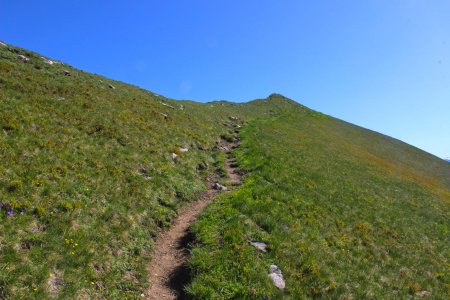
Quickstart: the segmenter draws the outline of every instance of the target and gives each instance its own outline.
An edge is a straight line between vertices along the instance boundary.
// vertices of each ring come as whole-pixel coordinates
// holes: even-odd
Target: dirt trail
[[[214,189],[215,178],[208,179],[208,189],[202,193],[198,200],[192,202],[181,209],[178,216],[168,230],[161,233],[156,242],[155,249],[153,256],[154,258],[148,268],[150,286],[145,295],[145,299],[186,299],[187,297],[182,289],[189,281],[189,275],[185,263],[189,257],[189,244],[193,241],[193,237],[190,232],[190,227],[197,217],[200,212],[221,192]],[[228,184],[232,186],[240,185],[241,177],[236,170],[236,166],[232,159],[228,157],[225,162],[225,166],[228,176]],[[225,146],[229,149],[236,145],[232,144]]]
[[[241,177],[239,173],[235,170],[237,166],[232,158],[227,158],[225,161],[225,168],[227,172],[228,178],[228,184],[233,185],[233,186],[240,185],[241,181]]]

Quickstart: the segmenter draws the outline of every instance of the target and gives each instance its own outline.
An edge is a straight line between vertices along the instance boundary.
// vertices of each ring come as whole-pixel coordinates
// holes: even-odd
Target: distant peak
[[[275,93],[273,93],[269,95],[268,98],[269,99],[278,98],[282,98],[289,99],[281,94]]]

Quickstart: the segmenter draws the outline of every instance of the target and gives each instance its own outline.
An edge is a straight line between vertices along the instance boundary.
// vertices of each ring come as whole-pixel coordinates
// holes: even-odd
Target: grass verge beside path
[[[313,112],[306,111],[268,120],[258,120],[245,127],[241,134],[243,140],[239,149],[235,151],[240,167],[247,172],[244,184],[232,194],[222,196],[208,208],[193,227],[198,239],[190,263],[194,279],[188,290],[194,298],[204,299],[223,298],[291,298],[394,299],[429,296],[435,299],[445,299],[450,292],[449,263],[449,183],[450,168],[428,154],[395,140]],[[282,291],[275,288],[267,275],[271,264],[277,264],[283,272],[287,287]],[[250,240],[268,243],[269,253],[259,252],[249,244]]]

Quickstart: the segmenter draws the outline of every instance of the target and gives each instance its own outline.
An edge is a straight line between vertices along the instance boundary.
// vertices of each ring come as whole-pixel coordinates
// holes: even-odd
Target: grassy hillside
[[[203,180],[207,173],[215,171],[215,146],[220,137],[227,138],[237,125],[254,116],[275,116],[292,104],[286,100],[258,101],[243,105],[220,102],[201,104],[190,101],[174,101],[145,90],[84,72],[57,62],[49,64],[39,55],[16,47],[0,46],[0,298],[46,298],[56,296],[61,298],[84,297],[139,297],[147,281],[145,269],[158,228],[168,225],[182,203],[195,199],[197,194],[205,188]],[[179,147],[187,147],[190,151],[182,153]],[[175,160],[172,153],[179,155]]]
[[[436,299],[445,299],[450,292],[449,243],[450,168],[446,162],[396,140],[308,110],[302,110],[271,119],[255,120],[243,129],[241,148],[234,152],[240,165],[246,173],[245,183],[238,191],[222,197],[208,208],[194,228],[199,239],[190,262],[194,275],[194,280],[189,287],[189,292],[197,298],[278,298],[297,299],[301,298],[358,299],[399,299],[426,296]],[[284,291],[277,290],[267,276],[270,264],[276,264],[282,271],[287,284]],[[250,245],[251,240],[266,242],[270,250],[266,253],[260,252]]]
[[[243,142],[235,154],[241,169],[246,172],[244,185],[236,192],[222,197],[208,209],[195,227],[198,240],[190,265],[194,279],[189,288],[190,293],[199,298],[238,298],[267,296],[306,297],[370,296],[395,298],[426,291],[438,298],[449,292],[448,236],[449,232],[450,166],[443,161],[403,143],[315,112],[279,95],[242,104],[221,101],[202,104],[190,101],[175,101],[136,87],[85,72],[57,62],[50,64],[38,54],[14,46],[0,46],[0,299],[49,298],[75,298],[138,299],[147,283],[146,264],[151,258],[154,240],[160,229],[169,225],[181,204],[194,200],[205,187],[204,180],[208,173],[221,171],[220,161],[224,158],[214,149],[220,140],[230,138],[233,131],[239,129]],[[267,275],[270,262],[281,268],[287,281],[287,289],[281,293],[274,288]],[[263,255],[247,244],[251,239],[268,242],[270,251]],[[188,147],[188,152],[181,152],[179,147]]]

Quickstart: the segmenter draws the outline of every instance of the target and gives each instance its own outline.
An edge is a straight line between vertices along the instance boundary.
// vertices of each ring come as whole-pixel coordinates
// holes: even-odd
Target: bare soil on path
[[[179,214],[169,229],[161,233],[156,242],[153,259],[148,268],[149,278],[149,288],[144,295],[146,299],[186,299],[188,298],[184,291],[184,286],[189,283],[190,279],[188,270],[185,265],[186,262],[189,257],[189,246],[193,241],[193,237],[190,231],[191,226],[198,216],[220,191],[213,189],[215,181],[213,177],[208,180],[208,189],[204,191],[198,199],[181,208]],[[227,158],[225,162],[225,167],[228,177],[228,184],[235,187],[241,183],[241,177],[236,170],[236,166],[231,158]]]

